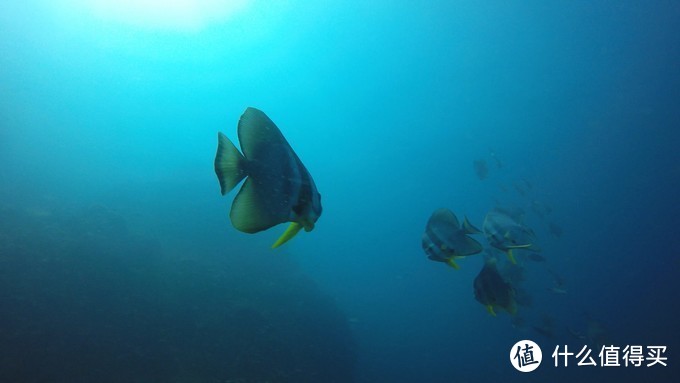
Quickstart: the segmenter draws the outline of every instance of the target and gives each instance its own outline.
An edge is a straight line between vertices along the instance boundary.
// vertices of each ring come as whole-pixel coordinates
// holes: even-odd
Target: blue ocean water
[[[0,382],[315,382],[670,381],[678,378],[678,311],[680,147],[680,5],[673,1],[546,2],[542,1],[324,2],[75,1],[11,1],[0,9]],[[235,141],[238,118],[249,105],[264,111],[278,126],[314,178],[325,209],[312,233],[302,233],[276,251],[269,247],[284,230],[283,225],[252,236],[236,231],[228,219],[234,192],[222,198],[213,168],[218,130]],[[525,298],[514,316],[500,310],[495,318],[473,297],[473,281],[485,262],[483,253],[460,260],[460,271],[427,259],[420,243],[429,215],[444,206],[481,228],[486,213],[498,206],[524,209],[526,225],[535,231],[544,261],[536,262],[520,249],[517,288]],[[572,352],[590,345],[595,361],[601,345],[666,346],[667,366],[613,367],[553,365],[552,350],[567,345]],[[513,344],[522,339],[534,340],[543,350],[543,364],[533,373],[517,372],[508,357]],[[483,160],[489,173],[480,178],[472,164]],[[485,237],[474,236],[488,249]]]

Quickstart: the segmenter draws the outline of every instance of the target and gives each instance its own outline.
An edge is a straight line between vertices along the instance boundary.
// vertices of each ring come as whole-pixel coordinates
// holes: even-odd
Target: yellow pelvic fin
[[[460,267],[454,260],[454,258],[448,258],[446,262],[447,264],[457,270],[461,268]]]
[[[508,249],[506,253],[507,253],[508,258],[512,264],[517,264],[516,259],[515,260],[514,256],[512,252],[512,249]]]
[[[534,245],[532,244],[525,244],[523,245],[516,245],[508,246],[509,248],[514,249],[518,248],[519,249],[525,249],[530,248]]]
[[[291,239],[302,229],[302,225],[296,222],[291,222],[291,223],[284,233],[282,234],[272,246],[272,249],[276,248],[282,245]]]
[[[495,317],[496,317],[496,314],[494,310],[492,305],[486,305],[486,308],[489,313],[490,314]]]

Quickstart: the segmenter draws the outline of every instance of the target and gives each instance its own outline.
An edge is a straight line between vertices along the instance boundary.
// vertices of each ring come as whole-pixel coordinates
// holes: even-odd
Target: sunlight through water
[[[199,31],[212,24],[223,23],[229,20],[236,15],[244,11],[249,7],[251,0],[83,0],[82,4],[93,14],[100,19],[113,21],[146,29],[177,30],[190,32]]]

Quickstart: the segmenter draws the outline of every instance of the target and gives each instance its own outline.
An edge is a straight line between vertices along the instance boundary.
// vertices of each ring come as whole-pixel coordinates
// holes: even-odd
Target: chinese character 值
[[[517,351],[513,359],[518,359],[518,364],[520,368],[532,364],[536,364],[540,361],[534,360],[533,353],[533,346],[529,346],[528,344],[525,344],[525,349],[524,347],[523,352],[520,356],[521,346],[517,346]]]
[[[611,345],[612,346],[603,346],[599,354],[601,365],[603,367],[612,367],[616,366],[616,367],[620,366],[619,359],[619,353],[620,347]]]

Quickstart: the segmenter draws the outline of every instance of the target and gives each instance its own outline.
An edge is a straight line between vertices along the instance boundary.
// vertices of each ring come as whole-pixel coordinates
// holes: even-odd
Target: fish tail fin
[[[218,146],[215,161],[215,171],[219,181],[222,195],[226,194],[230,191],[242,180],[247,176],[244,166],[246,162],[245,158],[225,135],[220,132],[218,134]]]
[[[282,245],[291,239],[301,230],[303,226],[296,222],[291,222],[289,226],[286,230],[277,240],[272,246],[272,249],[276,248]]]
[[[513,254],[512,249],[508,249],[506,253],[507,253],[508,258],[512,264],[517,264],[516,260]]]
[[[461,268],[460,267],[455,261],[453,258],[448,258],[446,262],[446,264],[447,264],[457,270]]]
[[[463,226],[464,232],[467,234],[480,234],[482,230],[480,230],[470,223],[467,217],[466,216],[464,217]]]
[[[494,316],[495,317],[497,316],[492,305],[488,304],[490,305],[486,305],[486,308],[490,315]]]

